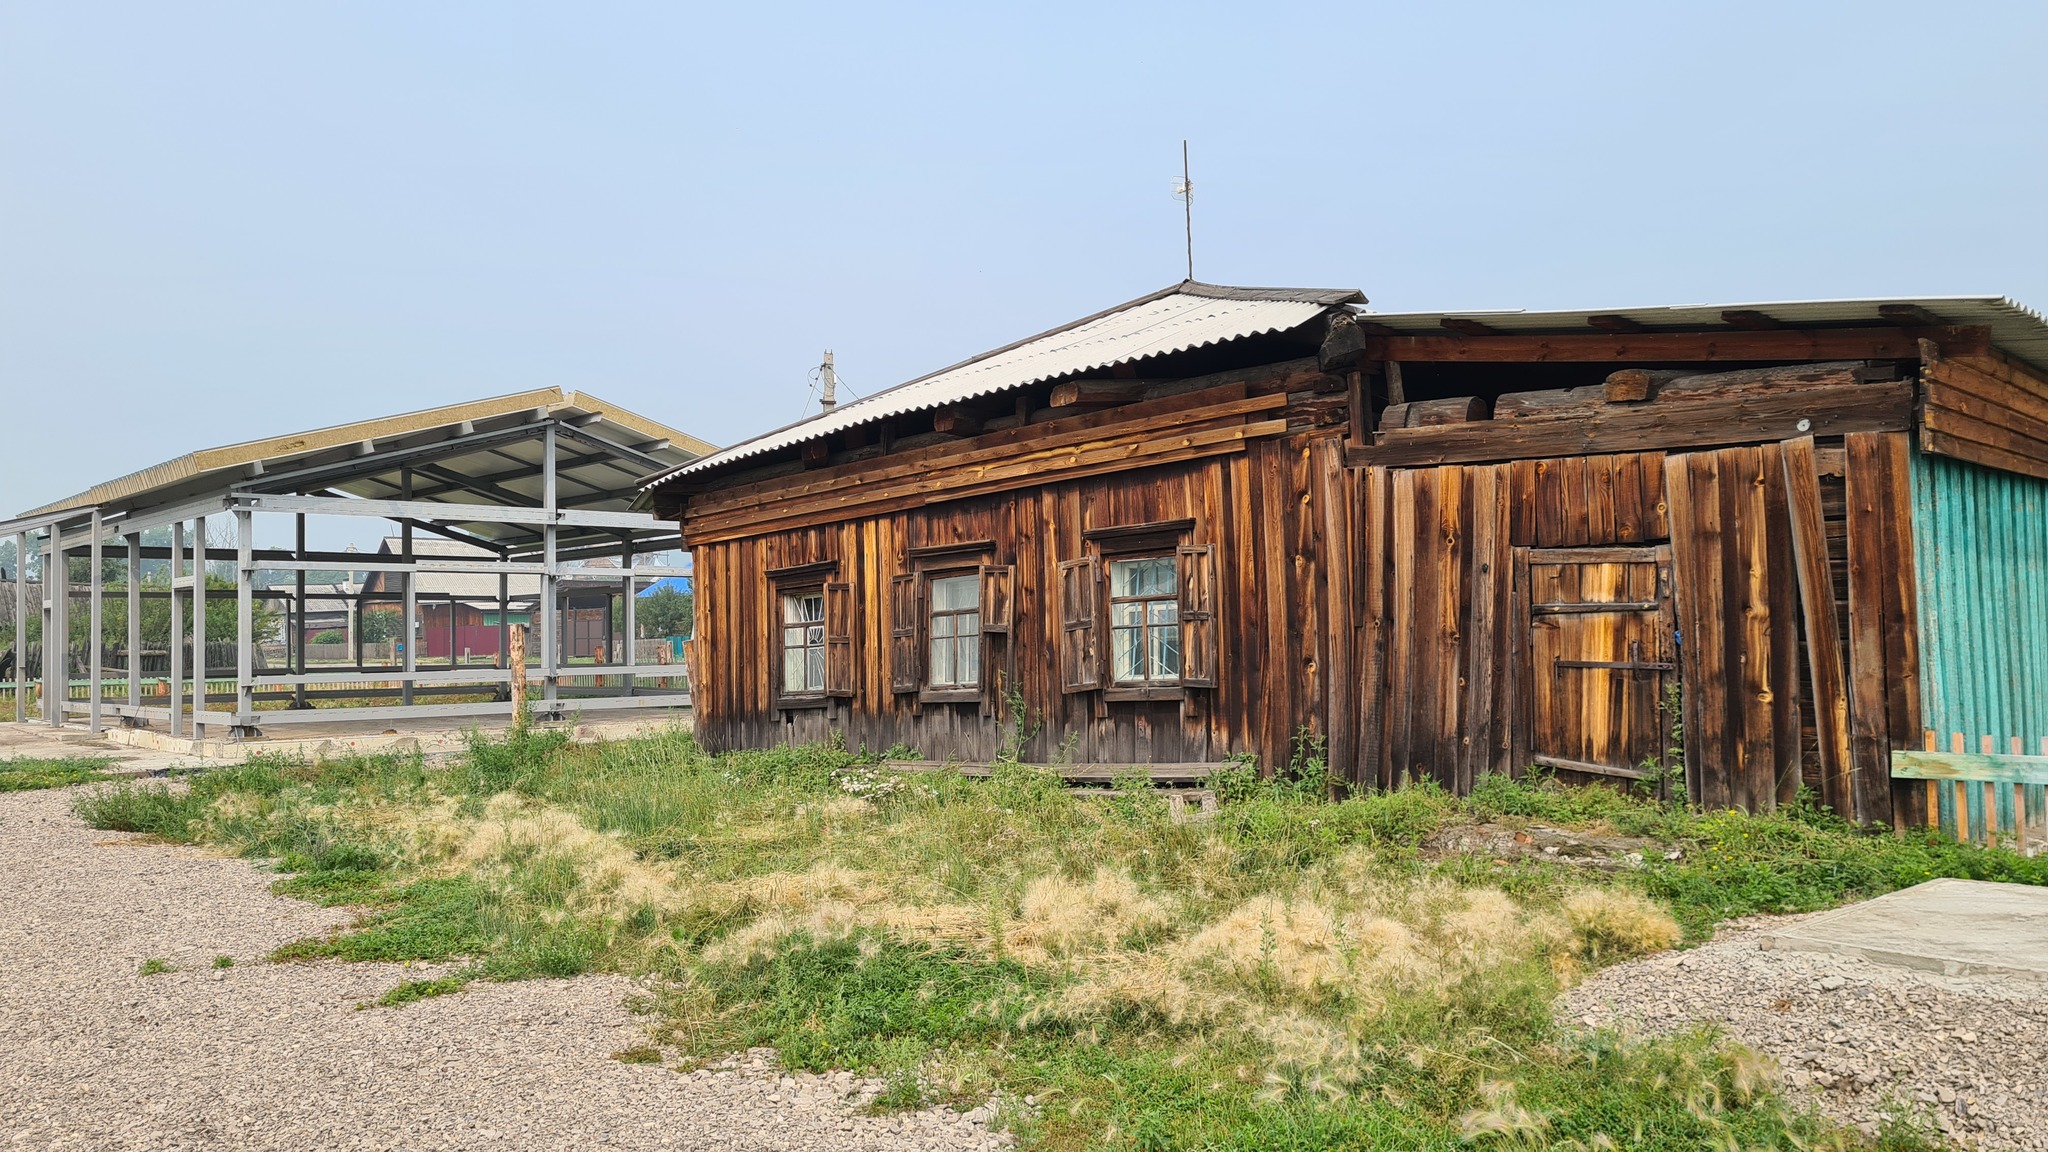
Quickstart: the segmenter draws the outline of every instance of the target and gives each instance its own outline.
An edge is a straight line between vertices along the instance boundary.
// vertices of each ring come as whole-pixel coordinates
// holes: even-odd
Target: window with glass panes
[[[1112,667],[1113,679],[1118,683],[1140,683],[1177,680],[1181,673],[1181,639],[1175,563],[1171,556],[1113,560],[1108,563]]]
[[[822,590],[806,590],[782,594],[782,691],[786,694],[823,693],[825,686],[824,600]]]
[[[972,688],[980,685],[981,626],[980,609],[980,576],[970,573],[964,575],[933,577],[929,584],[929,636],[930,652],[927,683],[932,688]]]

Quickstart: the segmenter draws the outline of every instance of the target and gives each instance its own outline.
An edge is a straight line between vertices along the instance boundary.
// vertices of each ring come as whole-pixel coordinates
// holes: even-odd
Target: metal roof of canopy
[[[25,513],[0,531],[84,519],[97,508],[110,524],[148,522],[152,513],[233,495],[322,494],[381,500],[406,499],[404,472],[411,471],[411,501],[530,508],[542,504],[542,444],[550,426],[557,436],[557,504],[564,509],[627,512],[641,476],[678,466],[715,449],[711,444],[584,393],[548,388],[193,452]],[[536,523],[441,522],[472,541],[515,551],[538,546],[542,534]],[[566,550],[584,539],[617,539],[617,532],[564,530],[557,539]]]
[[[1356,290],[1227,287],[1187,281],[1028,338],[757,437],[647,479],[642,486],[649,489],[676,476],[708,470],[733,461],[789,447],[890,416],[934,408],[1017,387],[1255,335],[1288,331],[1307,323],[1334,306],[1365,302]]]

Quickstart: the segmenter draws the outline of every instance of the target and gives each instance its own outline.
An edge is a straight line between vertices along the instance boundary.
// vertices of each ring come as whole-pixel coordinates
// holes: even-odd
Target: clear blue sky
[[[1360,287],[1383,309],[1640,304],[1991,291],[2048,307],[2047,4],[967,6],[250,2],[0,2],[0,513],[12,513],[194,448],[544,385],[587,390],[719,443],[795,418],[822,348],[833,347],[847,382],[867,392],[1180,279],[1181,211],[1170,195],[1183,136],[1194,142],[1197,276],[1225,283]]]

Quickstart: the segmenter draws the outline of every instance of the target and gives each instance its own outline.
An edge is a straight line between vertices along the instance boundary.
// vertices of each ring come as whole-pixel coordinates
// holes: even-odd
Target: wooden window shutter
[[[825,695],[835,697],[849,697],[854,695],[855,666],[853,644],[854,601],[851,583],[828,582],[823,585],[825,646]]]
[[[1177,567],[1182,654],[1181,683],[1187,687],[1213,688],[1216,683],[1218,659],[1218,640],[1214,600],[1216,579],[1213,545],[1185,545],[1178,548]]]
[[[1008,565],[982,565],[979,570],[981,578],[980,626],[983,633],[1009,633],[1012,628],[1013,594],[1013,567]]]
[[[1101,687],[1100,655],[1096,625],[1098,592],[1100,586],[1098,561],[1091,556],[1059,563],[1058,567],[1061,617],[1060,662],[1063,691],[1067,693],[1091,691]]]
[[[892,691],[898,693],[917,692],[921,678],[919,631],[919,577],[914,573],[893,576],[890,582],[890,669]]]

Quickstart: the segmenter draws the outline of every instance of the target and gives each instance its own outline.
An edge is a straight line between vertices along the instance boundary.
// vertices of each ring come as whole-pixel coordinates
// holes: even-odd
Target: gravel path
[[[87,829],[69,810],[68,791],[0,794],[0,1123],[0,1150],[429,1149],[503,1148],[936,1150],[1002,1148],[1009,1140],[946,1108],[876,1119],[857,1112],[881,1085],[848,1077],[780,1076],[765,1051],[746,1054],[718,1070],[681,1075],[662,1066],[621,1064],[611,1054],[646,1042],[640,1021],[623,1006],[634,986],[618,977],[471,985],[468,991],[395,1009],[355,1009],[413,973],[396,965],[270,964],[261,959],[277,945],[345,923],[346,913],[272,896],[269,875],[250,863]],[[138,969],[149,958],[168,960],[176,970],[143,978]],[[219,954],[234,958],[233,968],[212,968]]]
[[[1737,1041],[1777,1059],[1789,1087],[1811,1094],[1828,1113],[1872,1132],[1888,1101],[1901,1101],[1933,1117],[1950,1136],[1977,1147],[2048,1152],[2048,984],[2006,977],[1949,977],[1813,952],[1767,951],[1759,947],[1759,935],[1796,917],[1725,924],[1713,942],[1692,951],[1666,954],[1606,969],[1563,998],[1562,1018],[1589,1024],[1616,1024],[1648,1030],[1670,1030],[1701,1022],[1717,1022]]]

